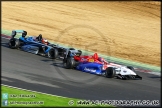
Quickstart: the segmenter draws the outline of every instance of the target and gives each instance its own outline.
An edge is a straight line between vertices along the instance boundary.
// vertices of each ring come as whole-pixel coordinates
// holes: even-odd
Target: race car
[[[57,44],[58,45],[54,44],[49,44],[49,46],[51,46],[56,49],[58,50],[58,58],[65,60],[63,59],[67,57],[74,56],[70,54],[72,54],[75,53],[73,54],[77,54],[81,55],[82,53],[82,51],[80,50],[74,49],[76,48],[71,48],[63,47]],[[74,52],[72,53],[68,53],[70,52]]]
[[[49,45],[43,44],[42,42],[35,40],[37,39],[33,36],[28,36],[26,39],[27,31],[21,30],[13,30],[12,33],[11,38],[8,43],[9,47],[13,49],[20,49],[24,51],[36,54],[39,54],[44,55],[50,58],[53,58],[54,59],[58,57],[58,50],[55,48]],[[15,37],[17,33],[21,33],[22,35],[19,39],[15,38]]]
[[[74,55],[75,56],[68,56],[70,57],[66,56],[67,57],[63,60],[63,64],[66,69],[75,69],[80,71],[89,73],[93,74],[102,75],[108,78],[119,78],[124,80],[129,79],[141,79],[142,81],[142,77],[136,74],[134,68],[131,66],[124,66],[112,63],[110,63],[105,60],[101,57],[98,57],[98,54],[96,53],[93,55],[81,55],[81,56],[76,54],[75,52]],[[73,53],[72,51],[71,53]]]

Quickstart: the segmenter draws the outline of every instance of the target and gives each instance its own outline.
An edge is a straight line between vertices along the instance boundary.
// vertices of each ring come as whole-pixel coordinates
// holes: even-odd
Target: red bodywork
[[[108,62],[104,60],[103,61],[103,62],[100,61],[97,53],[93,54],[95,55],[91,55],[85,56],[87,55],[79,56],[74,56],[74,58],[76,61],[83,62],[93,62],[105,65],[103,67],[104,69],[108,67]]]

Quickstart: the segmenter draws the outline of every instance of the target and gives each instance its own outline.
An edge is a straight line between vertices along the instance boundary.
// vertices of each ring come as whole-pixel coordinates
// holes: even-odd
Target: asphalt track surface
[[[112,78],[108,78],[78,71],[65,69],[63,68],[60,60],[54,60],[41,56],[36,55],[26,52],[15,49],[11,49],[6,46],[7,40],[1,37],[1,60],[1,64],[2,68],[1,69],[2,72],[1,77],[1,83],[4,84],[31,90],[67,97],[84,99],[97,100],[159,100],[161,103],[161,80],[160,76],[155,75],[146,73],[138,72],[136,73],[143,77],[143,80],[123,80]]]

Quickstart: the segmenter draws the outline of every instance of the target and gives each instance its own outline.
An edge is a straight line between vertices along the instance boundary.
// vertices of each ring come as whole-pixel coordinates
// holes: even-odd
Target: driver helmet
[[[101,57],[100,57],[97,59],[101,62],[104,62],[104,59]]]
[[[71,52],[70,56],[72,57],[76,55],[76,53],[72,52]]]
[[[42,34],[39,34],[40,39],[42,39]]]
[[[42,43],[47,45],[48,44],[48,40],[46,39],[42,39]]]
[[[76,56],[80,56],[82,54],[78,53],[75,53]]]
[[[42,37],[42,34],[39,34],[40,37]]]

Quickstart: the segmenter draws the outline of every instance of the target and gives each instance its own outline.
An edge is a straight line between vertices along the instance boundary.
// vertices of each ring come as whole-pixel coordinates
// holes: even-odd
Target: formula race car
[[[84,55],[80,55],[75,52],[72,51],[67,54],[66,58],[64,58],[63,63],[64,67],[68,69],[74,69],[93,74],[102,75],[108,78],[112,78],[114,77],[119,78],[124,80],[129,79],[142,79],[142,77],[136,74],[133,67],[129,66],[124,66],[112,63],[109,63],[101,57],[98,57],[98,54],[96,53],[93,55],[87,55],[89,56]],[[73,54],[73,56],[68,56],[68,54],[71,55]]]
[[[30,36],[26,38],[27,32],[28,31],[20,30],[13,30],[12,32],[11,39],[10,39],[8,44],[10,48],[15,49],[20,49],[24,51],[36,54],[44,54],[44,55],[49,57],[50,58],[54,58],[54,59],[58,57],[58,50],[55,48],[49,45],[44,44],[41,42],[36,40],[35,37],[31,36]],[[19,39],[15,38],[15,37],[17,33],[21,33],[22,35]]]

